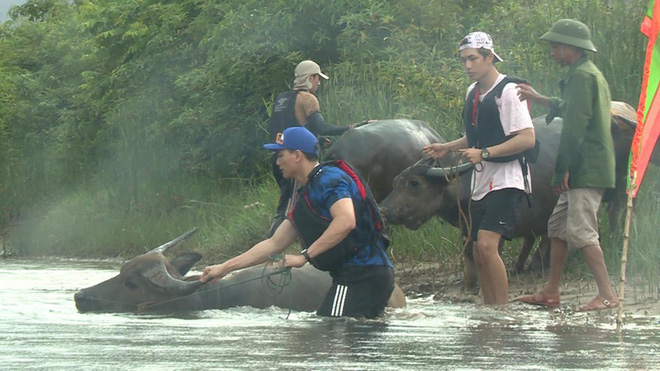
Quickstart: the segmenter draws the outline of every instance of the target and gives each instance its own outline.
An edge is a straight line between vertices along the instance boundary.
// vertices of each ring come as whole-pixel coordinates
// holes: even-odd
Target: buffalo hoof
[[[527,268],[527,271],[537,277],[542,277],[546,275],[549,271],[550,266],[549,261],[549,257],[543,259],[540,254],[535,254]]]
[[[517,267],[513,267],[507,270],[507,274],[509,278],[513,277],[517,277],[526,273],[525,269],[518,269]]]
[[[463,276],[464,288],[466,292],[475,292],[477,295],[479,291],[478,278],[478,272],[476,268],[476,264],[471,260],[466,258],[465,261]]]
[[[474,285],[466,285],[468,284],[464,285],[463,292],[466,293],[473,295],[479,295],[480,293],[480,287],[478,284]]]
[[[463,285],[464,283],[463,291],[477,295],[479,294],[480,288],[478,282],[478,277],[475,273],[474,275],[470,274],[465,274],[465,272],[464,271]]]

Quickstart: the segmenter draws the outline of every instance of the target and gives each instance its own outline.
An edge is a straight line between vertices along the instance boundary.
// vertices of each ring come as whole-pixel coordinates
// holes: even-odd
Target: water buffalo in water
[[[239,306],[249,306],[257,308],[265,308],[273,306],[301,311],[313,311],[318,308],[331,285],[331,279],[329,275],[308,265],[302,268],[290,270],[291,276],[282,275],[275,265],[254,267],[239,271],[215,283],[202,284],[199,280],[199,276],[184,277],[191,267],[203,257],[196,253],[180,254],[170,261],[165,257],[164,253],[196,232],[196,228],[180,237],[133,259],[127,262],[122,266],[118,275],[94,286],[80,290],[74,296],[77,309],[81,312],[170,312],[193,311],[209,309],[222,309]],[[406,307],[405,295],[397,284],[389,303],[390,307]]]
[[[431,143],[442,141],[438,133],[425,123],[417,120],[397,119],[390,120],[380,120],[349,130],[330,147],[324,156],[324,160],[332,160],[341,159],[349,163],[356,168],[368,183],[376,201],[380,202],[392,191],[394,178],[402,171],[422,158],[422,148]]]

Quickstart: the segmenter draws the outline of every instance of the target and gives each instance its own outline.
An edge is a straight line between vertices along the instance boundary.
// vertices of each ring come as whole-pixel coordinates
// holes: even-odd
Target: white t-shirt
[[[481,171],[474,172],[472,188],[473,192],[472,199],[478,201],[487,195],[491,191],[509,188],[515,188],[525,191],[525,187],[521,165],[517,160],[502,163],[487,161],[481,161]],[[495,101],[500,114],[500,118],[505,136],[524,129],[533,128],[532,120],[526,103],[519,100],[515,83],[508,83],[504,88],[500,99],[495,96]],[[506,75],[500,74],[491,88],[484,94],[480,94],[479,99],[481,103],[486,95],[506,77]],[[531,175],[528,170],[528,181],[531,193]],[[468,95],[475,86],[476,82],[468,87]]]

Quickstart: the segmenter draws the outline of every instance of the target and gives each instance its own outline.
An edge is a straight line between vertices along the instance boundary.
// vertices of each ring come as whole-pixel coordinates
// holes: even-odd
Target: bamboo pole
[[[622,327],[622,318],[624,305],[626,274],[627,257],[630,231],[630,225],[633,208],[632,183],[634,182],[630,181],[631,186],[628,192],[628,196],[626,212],[626,217],[624,227],[623,243],[622,250],[621,265],[620,280],[619,301],[617,321],[617,332],[620,332]]]

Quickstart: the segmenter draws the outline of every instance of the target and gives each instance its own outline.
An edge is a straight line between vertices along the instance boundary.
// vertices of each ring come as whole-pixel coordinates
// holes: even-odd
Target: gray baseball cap
[[[329,77],[321,72],[320,66],[312,60],[305,60],[300,62],[295,69],[294,76],[295,78],[305,75],[309,75],[316,74],[320,75],[324,79],[328,81]]]

